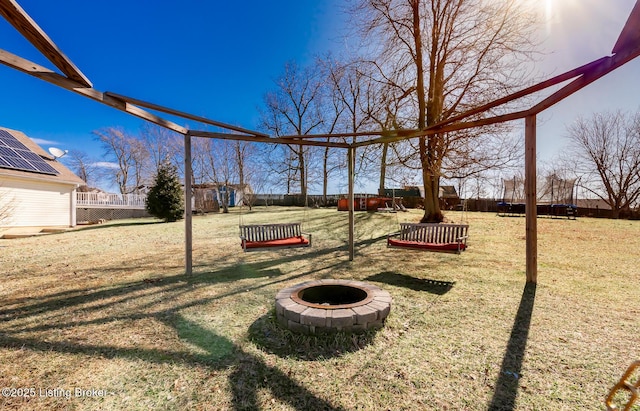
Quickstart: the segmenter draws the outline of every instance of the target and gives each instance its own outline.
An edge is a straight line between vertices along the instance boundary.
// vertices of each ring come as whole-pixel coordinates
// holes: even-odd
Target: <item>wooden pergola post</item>
[[[525,118],[525,193],[526,199],[525,203],[526,211],[526,283],[537,283],[537,204],[536,181],[536,116],[532,115]]]
[[[349,224],[349,261],[353,261],[355,253],[354,238],[354,228],[355,224],[354,213],[354,195],[355,153],[355,146],[348,147],[348,202]]]
[[[184,214],[185,222],[185,273],[188,275],[192,274],[192,183],[191,179],[192,161],[191,156],[192,152],[191,147],[191,137],[189,133],[184,133],[184,148],[185,152],[184,161],[184,178],[185,196],[184,194],[185,208]]]

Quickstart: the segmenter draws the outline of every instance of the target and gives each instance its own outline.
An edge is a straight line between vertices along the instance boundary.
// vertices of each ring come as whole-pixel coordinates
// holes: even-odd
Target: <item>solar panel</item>
[[[4,143],[4,145],[11,147],[20,149],[25,150],[29,150],[26,146],[16,139],[15,137],[5,130],[0,130],[0,144]]]
[[[13,169],[38,173],[56,175],[60,173],[49,164],[39,155],[32,151],[11,134],[5,130],[0,130],[0,168]]]
[[[36,168],[38,172],[47,174],[56,175],[60,173],[53,167],[49,164],[44,161],[45,160],[41,160],[39,161],[30,161],[31,164]]]
[[[0,145],[0,157],[9,156],[10,156],[14,155],[14,151],[11,149],[5,146]]]
[[[42,161],[42,157],[30,151],[18,150],[13,150],[19,155],[26,160],[31,161]]]

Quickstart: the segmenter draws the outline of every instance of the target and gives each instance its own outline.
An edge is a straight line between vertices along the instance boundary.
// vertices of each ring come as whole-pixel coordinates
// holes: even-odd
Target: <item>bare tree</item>
[[[318,78],[318,73],[311,68],[300,68],[295,62],[288,62],[285,66],[284,72],[276,81],[276,90],[267,93],[264,97],[266,108],[262,116],[262,125],[276,136],[289,135],[304,135],[312,133],[324,123],[319,109],[321,83]],[[289,189],[294,177],[299,185],[301,195],[306,196],[308,189],[308,165],[309,149],[305,146],[294,144],[286,145],[290,152],[291,156],[283,156],[288,166],[283,170],[278,170],[286,173],[290,178],[287,183]]]
[[[342,74],[341,65],[330,54],[325,57],[318,59],[318,64],[322,69],[322,76],[327,79],[322,88],[323,96],[322,112],[325,120],[322,126],[324,133],[333,134],[341,128],[340,123],[346,108],[344,100],[341,95],[340,90],[340,86]],[[322,201],[326,205],[330,178],[335,173],[346,168],[346,162],[344,158],[340,156],[340,150],[328,146],[322,149],[321,171],[322,177]],[[328,137],[327,142],[332,141]]]
[[[129,147],[129,141],[132,139],[122,129],[114,127],[110,127],[105,129],[97,130],[93,132],[97,139],[101,144],[108,159],[118,165],[109,174],[118,187],[121,194],[125,194],[129,193],[130,186],[131,158],[131,151]]]
[[[230,192],[234,176],[236,175],[234,141],[225,140],[201,139],[202,149],[202,158],[203,166],[202,170],[203,178],[213,183],[224,213],[228,213],[230,202]]]
[[[404,110],[408,125],[421,130],[508,92],[522,83],[522,61],[531,57],[535,45],[533,39],[535,28],[532,18],[520,0],[491,1],[475,0],[360,0],[354,11],[364,38],[371,39],[372,58],[381,75],[391,86],[408,94],[412,102],[411,110]],[[467,133],[446,133],[419,138],[416,150],[425,190],[423,221],[442,221],[438,197],[443,165],[455,145],[460,152],[465,142],[478,136]]]
[[[258,152],[254,144],[244,141],[233,141],[234,158],[238,180],[238,187],[241,192],[241,201],[243,205],[247,205],[251,208],[255,200],[252,189],[254,185],[259,185],[259,178],[256,177],[261,173],[257,168],[257,163],[254,161]]]
[[[568,135],[571,142],[572,151],[571,160],[576,172],[582,175],[582,185],[590,192],[603,200],[611,207],[614,218],[619,218],[621,211],[628,211],[631,207],[636,206],[640,196],[640,112],[628,115],[620,111],[612,112],[595,113],[589,118],[580,117],[568,127]]]
[[[460,138],[450,141],[448,156],[443,157],[441,174],[444,178],[455,179],[464,179],[483,174],[488,171],[500,171],[512,168],[515,164],[522,163],[524,150],[524,142],[521,137],[511,133],[496,132],[492,133],[488,129],[486,135],[471,134],[464,138],[462,133],[457,133]]]
[[[142,127],[140,133],[140,139],[146,148],[148,155],[146,175],[151,176],[155,175],[161,164],[165,161],[169,161],[180,171],[183,165],[182,157],[184,149],[182,136],[175,132],[160,126],[150,123],[145,123]]]
[[[373,77],[371,71],[371,65],[357,58],[351,58],[344,61],[338,61],[328,57],[324,63],[327,68],[327,82],[334,108],[333,113],[325,116],[325,121],[333,126],[333,131],[341,131],[349,133],[354,133],[372,128],[376,124],[381,125],[377,118],[383,110],[384,97],[380,91],[381,86]],[[367,178],[372,175],[376,175],[372,171],[379,168],[383,174],[385,162],[381,160],[380,146],[365,146],[358,151],[357,167],[355,171],[356,178]],[[384,174],[380,184],[384,186]],[[386,153],[384,145],[382,154]]]
[[[218,140],[203,138],[197,138],[192,141],[192,152],[193,178],[195,182],[212,183],[222,206],[223,212],[228,212],[231,190],[235,190],[237,195],[236,202],[251,206],[256,198],[251,195],[253,186],[261,186],[264,173],[259,170],[257,157],[258,151],[254,143],[243,141]]]
[[[115,183],[118,187],[121,194],[136,193],[145,185],[150,185],[162,163],[168,162],[179,170],[183,169],[183,141],[178,134],[155,125],[144,125],[139,135],[128,134],[125,130],[119,127],[110,127],[92,132],[101,144],[107,160],[116,166],[109,168],[108,166],[101,174]],[[75,153],[72,163],[82,176],[85,171],[91,171],[89,167],[92,163],[87,162],[82,153]]]
[[[193,184],[214,183],[211,169],[214,165],[212,163],[210,158],[213,145],[216,142],[207,138],[192,138],[191,143],[191,154],[192,158],[191,165],[191,176]]]
[[[90,157],[86,152],[78,150],[72,150],[67,154],[69,155],[64,157],[63,162],[66,163],[73,172],[84,181],[87,187],[95,186],[98,180],[98,168],[96,165],[96,160]]]
[[[368,114],[374,124],[383,132],[397,132],[405,127],[400,115],[412,90],[406,91],[401,89],[376,75],[376,70],[368,71],[369,81],[367,105]],[[401,168],[407,165],[400,159],[412,156],[403,155],[399,157],[398,153],[408,144],[400,143],[385,142],[381,146],[379,176],[379,193],[383,195],[388,174],[396,184],[401,180],[406,180],[406,171]]]
[[[133,137],[128,140],[128,145],[130,153],[132,176],[131,186],[129,192],[138,194],[145,183],[151,184],[156,173],[147,173],[150,155],[144,141],[138,138]]]

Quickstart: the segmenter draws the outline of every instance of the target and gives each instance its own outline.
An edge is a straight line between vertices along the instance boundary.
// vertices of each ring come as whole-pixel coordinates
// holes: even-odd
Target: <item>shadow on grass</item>
[[[319,398],[303,386],[296,382],[288,375],[275,367],[266,364],[260,359],[240,349],[227,339],[179,315],[171,316],[168,323],[176,329],[181,338],[197,346],[206,352],[204,360],[209,363],[214,362],[217,368],[228,366],[233,366],[234,372],[230,375],[229,380],[233,395],[234,410],[255,410],[260,408],[257,392],[261,389],[267,388],[273,396],[288,404],[298,410],[342,410],[342,407],[335,407],[325,400]],[[228,360],[233,357],[233,361]]]
[[[173,275],[151,274],[145,278],[97,288],[82,286],[68,290],[13,299],[0,307],[0,347],[28,350],[45,353],[52,352],[81,355],[99,358],[123,358],[162,364],[182,363],[195,366],[205,366],[215,370],[231,369],[229,380],[235,410],[259,409],[259,389],[271,390],[273,396],[297,410],[342,410],[315,394],[281,370],[266,363],[258,356],[244,350],[232,340],[219,335],[204,324],[199,324],[183,317],[182,310],[208,304],[225,298],[266,289],[274,285],[350,265],[344,258],[329,258],[336,252],[336,248],[319,248],[303,254],[295,252],[269,255],[263,260],[255,262],[245,262],[212,270],[209,263],[207,271]],[[133,345],[124,346],[87,339],[62,339],[24,335],[30,332],[49,332],[65,334],[77,327],[144,320],[151,319],[171,327],[187,346],[150,348]],[[316,345],[304,358],[310,360],[330,357],[341,351],[358,350],[370,342],[365,335],[352,340],[350,336],[336,342],[328,340]],[[282,346],[287,340],[274,341],[268,337],[268,317],[255,320],[249,331],[262,349],[286,356],[296,355],[292,347]],[[149,264],[148,260],[140,259],[121,264],[83,269],[83,275],[95,274],[104,276]],[[231,283],[247,279],[260,279],[252,284],[239,284],[195,296],[188,295],[202,286]],[[308,260],[307,264],[297,272],[283,275],[278,265],[296,260]],[[309,340],[302,345],[313,346],[314,342]],[[196,351],[189,349],[189,345],[199,347]],[[125,305],[134,309],[121,310]],[[77,311],[83,315],[71,315]]]
[[[368,247],[380,241],[385,240],[386,240],[387,236],[388,235],[382,235],[380,236],[371,238],[357,241],[355,241],[354,246],[356,248],[356,252],[362,248]],[[348,243],[346,245],[348,248]]]
[[[281,264],[304,260],[310,260],[332,255],[336,253],[342,253],[344,258],[348,256],[348,240],[344,240],[341,245],[333,247],[320,247],[316,245],[309,247],[292,248],[281,250],[276,250],[265,248],[245,254],[258,255],[273,256],[273,258],[264,261],[260,263],[251,263],[254,264],[261,264],[265,266],[276,266]],[[386,235],[354,242],[355,255],[358,255],[360,251],[386,238]],[[239,253],[242,253],[239,246]]]
[[[507,411],[515,409],[515,401],[517,396],[522,365],[524,357],[535,299],[536,287],[536,283],[526,283],[521,299],[518,311],[515,318],[512,330],[503,360],[493,396],[489,405],[488,410],[493,411]]]
[[[205,304],[231,296],[261,289],[280,282],[310,275],[328,267],[312,266],[309,270],[290,276],[283,277],[278,269],[273,269],[274,260],[253,264],[240,264],[210,272],[188,275],[182,274],[122,284],[118,286],[96,290],[90,288],[53,294],[37,298],[13,300],[10,306],[0,311],[0,321],[15,321],[15,325],[4,327],[0,333],[0,347],[47,353],[52,352],[84,355],[100,358],[125,358],[160,364],[180,363],[195,366],[205,366],[213,370],[232,370],[229,377],[234,410],[251,410],[260,409],[258,390],[268,389],[273,397],[297,410],[343,410],[318,396],[281,370],[266,363],[259,357],[245,351],[231,340],[218,334],[206,326],[184,317],[181,313],[184,309]],[[35,332],[67,330],[82,326],[153,318],[171,328],[187,346],[183,348],[150,348],[135,346],[119,346],[106,343],[94,343],[89,340],[62,340],[25,336],[24,332]],[[266,278],[261,282],[249,287],[241,286],[219,293],[198,298],[180,298],[195,289],[194,285],[230,282],[245,278]],[[111,308],[128,304],[141,299],[133,312],[118,314],[110,314]],[[69,312],[82,309],[84,319],[69,318]],[[252,328],[254,333],[261,323],[259,319]],[[163,302],[164,308],[157,308],[159,297]],[[189,349],[188,345],[198,347],[196,351]],[[335,261],[332,267],[344,263]]]
[[[306,221],[308,227],[313,227],[319,231],[334,233],[340,233],[342,237],[348,237],[348,212],[336,211],[337,218],[327,219],[327,215],[318,215],[310,216]],[[373,224],[382,224],[386,225],[393,224],[394,230],[397,225],[395,218],[391,221],[391,216],[381,215],[379,213],[362,211],[356,211],[354,214],[354,220],[356,235],[365,237],[369,234],[366,230],[366,223]]]
[[[342,407],[334,406],[326,400],[319,398],[306,388],[295,381],[291,377],[275,367],[266,364],[259,358],[243,351],[231,341],[171,310],[153,314],[152,317],[174,328],[182,340],[198,347],[202,352],[196,354],[184,351],[116,347],[105,345],[77,344],[66,342],[53,342],[30,338],[17,338],[0,334],[0,343],[4,348],[26,349],[36,352],[52,352],[97,356],[105,358],[128,358],[156,363],[181,363],[196,366],[207,366],[214,371],[230,368],[234,370],[229,377],[233,397],[232,401],[235,410],[259,410],[258,390],[265,388],[269,390],[273,396],[297,410],[317,410],[342,411]]]
[[[365,280],[383,283],[395,286],[407,288],[415,291],[426,292],[438,295],[443,295],[453,288],[455,282],[433,280],[429,279],[423,279],[395,272],[383,272],[367,277]]]
[[[37,297],[27,297],[13,300],[0,309],[0,320],[11,321],[45,314],[59,310],[68,310],[83,306],[82,311],[86,313],[101,311],[110,307],[129,303],[142,298],[151,299],[155,296],[163,296],[163,300],[169,302],[191,291],[195,285],[211,285],[233,282],[244,279],[266,278],[268,281],[252,286],[240,286],[233,290],[209,297],[191,300],[174,306],[174,311],[209,303],[213,301],[265,288],[271,285],[316,274],[321,270],[337,269],[350,263],[346,261],[338,261],[328,265],[315,265],[309,270],[292,275],[282,277],[281,270],[273,267],[283,263],[301,259],[298,255],[294,254],[275,259],[271,259],[253,263],[242,263],[212,271],[194,273],[190,275],[182,273],[170,276],[159,276],[122,284],[116,287],[96,289],[78,289]],[[143,318],[149,314],[141,313],[82,321],[75,321],[61,324],[54,321],[55,316],[47,322],[31,327],[25,327],[21,324],[9,327],[8,330],[25,331],[41,331],[100,323],[104,321],[111,321]],[[321,256],[334,252],[332,250],[320,249],[311,254]],[[147,306],[140,306],[137,308],[153,310],[153,301]],[[137,262],[133,260],[129,269],[135,270]],[[110,270],[102,267],[97,269],[104,274]],[[115,267],[116,271],[126,270],[126,267]],[[109,298],[109,302],[99,303]]]
[[[168,276],[161,276],[146,278],[140,281],[125,283],[113,288],[104,288],[97,290],[78,289],[37,297],[26,297],[22,299],[13,300],[8,308],[6,304],[0,311],[0,318],[8,321],[37,315],[63,308],[67,309],[106,299],[120,298],[105,304],[92,305],[87,311],[96,311],[106,308],[110,305],[122,304],[140,298],[137,292],[144,292],[147,297],[154,294],[177,293],[190,290],[194,285],[203,284],[216,284],[254,278],[274,278],[282,275],[281,270],[270,268],[272,264],[267,262],[252,264],[239,264],[211,272],[196,273],[191,275],[183,274]],[[99,268],[102,273],[107,272],[107,268]],[[135,261],[132,265],[132,270],[135,266]],[[123,267],[117,267],[119,272]],[[243,289],[237,292],[247,291]]]
[[[329,263],[311,264],[301,272],[285,276],[276,265],[299,256],[283,256],[279,258],[253,263],[241,263],[212,271],[164,276],[152,276],[144,279],[96,289],[88,287],[40,296],[14,299],[0,309],[0,347],[46,353],[52,352],[83,355],[99,358],[124,358],[160,364],[179,363],[195,366],[206,366],[213,370],[233,370],[229,376],[233,406],[237,410],[249,410],[260,409],[258,390],[267,389],[277,399],[297,410],[343,410],[315,394],[281,370],[264,362],[260,357],[247,352],[231,340],[216,333],[204,324],[200,324],[184,317],[181,313],[188,308],[205,305],[218,300],[260,290],[282,282],[316,274],[320,271],[346,265],[348,261],[320,259]],[[173,329],[186,347],[150,348],[94,342],[90,339],[56,341],[50,338],[26,336],[28,332],[56,332],[85,326],[134,321],[150,319],[160,322]],[[223,284],[253,278],[261,280],[251,285],[242,285],[192,297],[188,294],[204,285]],[[119,266],[98,268],[100,272],[119,271],[127,268]],[[260,320],[249,331],[259,334]],[[132,270],[142,261],[131,261],[130,266]],[[325,351],[316,351],[318,357],[328,356]],[[320,256],[333,250],[317,250]],[[121,310],[124,305],[134,309]],[[81,315],[71,315],[75,310]],[[188,346],[197,347],[195,351]]]
[[[300,360],[313,361],[339,357],[347,353],[359,351],[372,343],[378,330],[373,330],[357,334],[340,332],[318,335],[305,335],[294,333],[280,326],[275,317],[275,313],[272,309],[269,313],[257,319],[249,328],[249,339],[263,351],[285,358],[295,358]]]
[[[116,223],[97,224],[83,225],[77,225],[75,231],[86,231],[100,229],[104,229],[120,227],[138,226],[155,225],[160,224],[164,224],[165,222],[161,220],[145,220],[141,221],[131,221]]]
[[[316,396],[309,390],[292,379],[290,375],[274,367],[267,365],[262,361],[254,356],[244,353],[239,353],[235,366],[235,371],[229,377],[233,398],[234,409],[252,411],[262,409],[258,400],[258,393],[260,389],[269,389],[273,396],[290,405],[293,409],[301,411],[313,410],[324,411],[339,411],[346,410],[342,407],[333,405],[329,402]]]

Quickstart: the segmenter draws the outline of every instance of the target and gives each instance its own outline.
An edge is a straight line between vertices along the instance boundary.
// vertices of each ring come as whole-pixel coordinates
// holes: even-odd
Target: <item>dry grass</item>
[[[0,397],[1,409],[60,409],[361,410],[483,410],[487,409],[550,410],[604,409],[603,400],[629,364],[640,357],[638,250],[640,246],[638,222],[583,219],[575,221],[539,219],[539,283],[537,288],[524,286],[524,219],[472,213],[466,215],[471,227],[470,248],[462,256],[386,249],[384,237],[401,221],[415,221],[420,214],[356,214],[357,254],[354,262],[347,261],[347,214],[333,211],[274,208],[255,210],[240,217],[246,223],[304,220],[304,229],[313,233],[313,249],[242,254],[237,237],[238,216],[221,214],[194,218],[194,275],[183,275],[183,223],[160,224],[150,220],[121,221],[62,234],[18,240],[0,240],[0,262],[3,269],[0,298],[0,387],[35,388],[37,394],[29,398]],[[299,336],[279,328],[272,319],[275,292],[286,286],[317,278],[349,278],[374,282],[391,293],[395,301],[386,325],[381,331],[353,337],[340,334],[323,337]],[[75,397],[75,388],[106,390],[107,394],[97,397]],[[451,212],[448,217],[457,221],[463,216]]]

